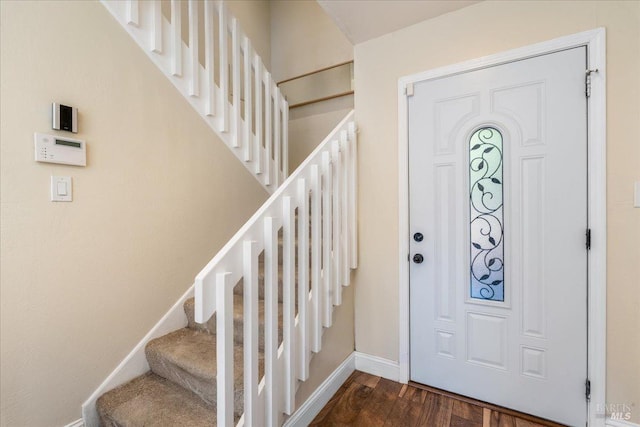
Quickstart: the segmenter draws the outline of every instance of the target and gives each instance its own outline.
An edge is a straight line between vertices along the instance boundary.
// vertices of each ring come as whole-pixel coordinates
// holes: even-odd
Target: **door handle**
[[[413,262],[417,264],[423,263],[424,259],[423,255],[418,253],[413,256]]]

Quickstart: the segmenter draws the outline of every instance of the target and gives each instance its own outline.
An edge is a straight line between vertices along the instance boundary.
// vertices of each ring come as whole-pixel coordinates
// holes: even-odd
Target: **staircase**
[[[322,333],[333,324],[333,308],[342,304],[342,287],[350,284],[350,270],[357,267],[357,152],[356,127],[352,111],[341,122],[204,268],[196,277],[195,283],[83,405],[84,426],[104,425],[109,426],[195,426],[216,424],[220,426],[280,426],[296,409],[295,395],[300,382],[308,379],[311,357],[322,350]]]
[[[173,0],[169,2],[158,0],[101,0],[102,3],[219,137],[269,193],[273,193],[288,175],[288,105],[263,62],[240,27],[238,20],[229,13],[224,1],[202,0]],[[183,41],[183,28],[188,34],[188,39]]]
[[[106,7],[216,133],[272,196],[196,276],[194,284],[83,404],[83,423],[87,426],[279,426],[296,410],[295,394],[301,381],[308,380],[311,358],[322,349],[322,334],[333,322],[333,308],[342,304],[342,287],[350,284],[350,270],[357,267],[357,146],[354,113],[350,112],[287,179],[287,144],[288,106],[235,18],[229,14],[223,1],[101,0]],[[182,40],[182,25],[186,22],[189,32],[188,44]],[[204,59],[198,45],[198,39],[204,39]],[[188,19],[181,19],[186,6]],[[204,22],[203,32],[197,23]]]

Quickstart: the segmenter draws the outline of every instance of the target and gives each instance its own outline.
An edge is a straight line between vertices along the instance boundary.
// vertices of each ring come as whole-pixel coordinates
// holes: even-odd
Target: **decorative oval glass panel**
[[[470,296],[477,299],[497,301],[504,301],[504,243],[503,190],[503,140],[502,135],[497,129],[490,127],[483,127],[474,132],[470,139],[469,173],[470,185]]]

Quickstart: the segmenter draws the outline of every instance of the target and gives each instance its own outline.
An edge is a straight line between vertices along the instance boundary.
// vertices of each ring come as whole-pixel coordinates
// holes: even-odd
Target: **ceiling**
[[[410,25],[448,13],[476,3],[480,0],[316,0],[328,14],[347,37],[354,45],[400,29]]]

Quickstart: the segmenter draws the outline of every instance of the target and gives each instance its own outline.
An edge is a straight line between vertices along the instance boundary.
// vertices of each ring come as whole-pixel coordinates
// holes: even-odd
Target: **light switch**
[[[66,182],[57,182],[57,195],[60,196],[66,196],[67,194],[67,186]]]
[[[634,207],[636,208],[640,208],[640,181],[636,182],[635,181],[634,192]]]
[[[55,201],[72,202],[72,182],[71,177],[51,176],[51,201]]]

